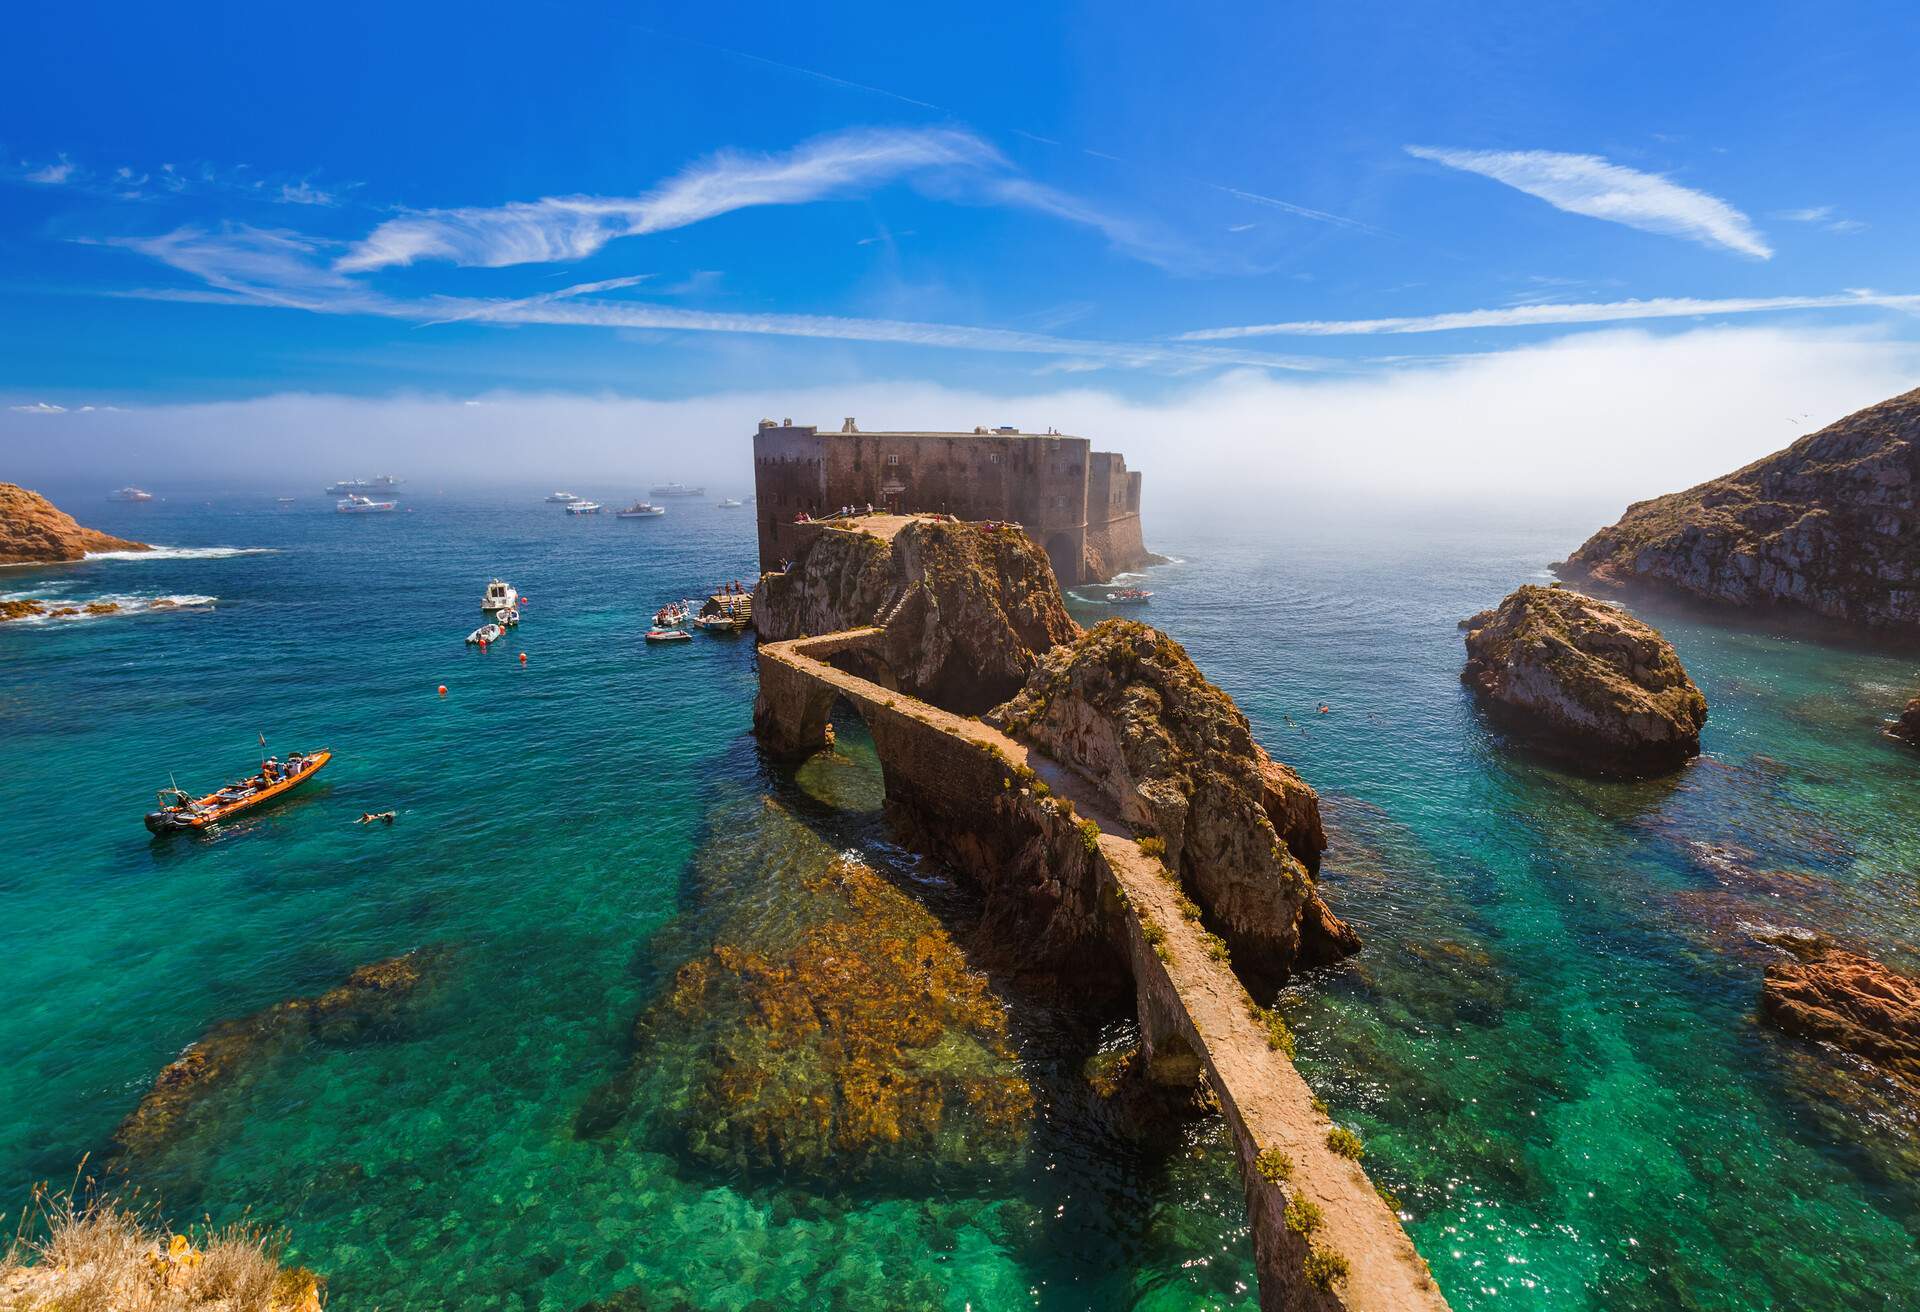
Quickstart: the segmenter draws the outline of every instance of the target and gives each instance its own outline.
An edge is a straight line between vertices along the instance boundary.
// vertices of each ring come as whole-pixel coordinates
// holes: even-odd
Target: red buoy
[[[518,659],[520,663],[525,664],[527,660],[527,656],[524,651],[519,653]]]
[[[443,696],[444,697],[447,693],[447,686],[443,684],[438,686],[438,695]]]

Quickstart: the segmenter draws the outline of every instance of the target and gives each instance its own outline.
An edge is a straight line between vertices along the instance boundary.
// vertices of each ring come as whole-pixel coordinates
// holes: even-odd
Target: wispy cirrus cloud
[[[80,169],[63,152],[58,155],[55,161],[37,168],[33,168],[19,175],[27,182],[45,185],[64,185],[74,178]]]
[[[1439,314],[1354,320],[1304,320],[1196,330],[1178,335],[1174,340],[1204,342],[1267,336],[1332,336],[1425,333],[1467,329],[1553,326],[1772,312],[1856,308],[1887,308],[1920,314],[1920,294],[1883,294],[1860,290],[1828,295],[1742,298],[1650,298],[1609,302],[1528,304]]]
[[[1791,222],[1815,225],[1838,234],[1850,234],[1864,230],[1869,225],[1860,221],[1840,216],[1833,205],[1822,205],[1777,211],[1772,217]]]
[[[635,197],[565,196],[493,207],[429,210],[388,220],[346,252],[335,264],[342,272],[362,272],[430,259],[483,267],[576,260],[592,255],[612,240],[683,227],[739,209],[822,200],[854,189],[930,170],[991,170],[1004,165],[997,151],[974,135],[952,129],[847,131],[817,138],[781,155],[720,152],[684,170],[644,194]]]
[[[1615,164],[1599,156],[1545,151],[1473,151],[1409,145],[1404,148],[1410,155],[1498,181],[1566,211],[1664,235],[1680,237],[1765,260],[1774,253],[1747,215],[1716,196],[1679,185],[1664,177]]]

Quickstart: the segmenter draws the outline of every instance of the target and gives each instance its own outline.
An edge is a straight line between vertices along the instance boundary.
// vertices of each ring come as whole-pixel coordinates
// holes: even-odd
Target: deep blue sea
[[[106,502],[96,489],[44,488],[86,524],[174,548],[151,557],[0,571],[0,595],[122,601],[129,614],[0,626],[0,778],[9,825],[0,873],[0,1211],[102,1149],[161,1068],[213,1023],[335,986],[355,967],[424,945],[446,949],[440,976],[400,1029],[273,1054],[222,1094],[136,1182],[177,1220],[241,1216],[288,1229],[293,1257],[329,1276],[335,1308],[572,1309],[635,1287],[660,1308],[1251,1309],[1257,1304],[1238,1182],[1224,1132],[1203,1122],[1173,1144],[1130,1141],[1091,1111],[1077,1074],[1089,1037],[1059,1018],[1016,1013],[1014,1031],[1039,1101],[1023,1157],[968,1176],[870,1184],[715,1173],[644,1133],[581,1137],[580,1109],[627,1061],[633,1019],[730,917],[782,914],[791,874],[851,849],[936,900],[967,894],[887,838],[874,759],[858,722],[841,725],[842,753],[795,772],[765,764],[748,732],[755,671],[750,637],[650,649],[641,637],[656,606],[753,571],[752,513],[687,499],[660,520],[567,517],[533,490],[403,497],[404,514],[340,517],[330,501],[172,489],[146,506]],[[1911,969],[1920,963],[1920,758],[1876,732],[1920,682],[1920,659],[1728,628],[1651,610],[1712,704],[1703,760],[1658,784],[1586,782],[1506,749],[1462,695],[1458,621],[1542,572],[1616,511],[1149,507],[1148,542],[1176,560],[1150,572],[1148,610],[1243,707],[1266,745],[1321,790],[1329,818],[1328,898],[1367,938],[1362,954],[1287,990],[1304,1072],[1341,1118],[1365,1130],[1370,1161],[1455,1308],[1841,1310],[1920,1307],[1920,1129],[1914,1108],[1866,1073],[1755,1023],[1767,925],[1813,928]],[[313,784],[214,835],[153,840],[140,820],[168,779],[207,788],[252,769],[261,733],[275,752],[329,746],[338,757]],[[524,625],[485,654],[462,643],[495,574],[527,594]],[[667,1131],[687,1109],[664,1103],[642,1113]],[[361,812],[392,808],[392,827],[353,824]]]

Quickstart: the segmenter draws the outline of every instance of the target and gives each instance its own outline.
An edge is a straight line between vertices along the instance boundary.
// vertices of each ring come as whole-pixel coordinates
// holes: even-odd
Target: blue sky
[[[1280,383],[1392,378],[1626,327],[1647,343],[1716,328],[1838,334],[1881,350],[1920,338],[1915,145],[1920,99],[1911,71],[1920,15],[1911,5],[1300,5],[964,6],[922,18],[897,5],[519,5],[145,6],[80,3],[13,14],[0,111],[0,388],[9,415],[231,402],[296,393],[361,398],[515,393],[667,399],[753,389],[854,387],[885,379],[1012,397],[1069,386],[1143,404],[1247,371]]]

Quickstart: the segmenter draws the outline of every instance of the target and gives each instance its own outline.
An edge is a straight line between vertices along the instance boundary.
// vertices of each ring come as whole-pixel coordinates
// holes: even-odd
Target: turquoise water
[[[1113,1123],[1076,1076],[1087,1053],[1127,1038],[1123,1019],[1066,1017],[1013,997],[1014,1034],[1038,1102],[1024,1155],[914,1180],[727,1175],[673,1149],[684,1107],[644,1106],[627,1132],[582,1135],[581,1113],[628,1064],[633,1020],[718,935],[795,916],[794,878],[851,849],[958,924],[967,892],[886,839],[876,767],[858,723],[842,725],[842,754],[794,773],[769,769],[747,733],[754,678],[748,640],[649,650],[639,636],[658,602],[751,571],[751,519],[690,502],[658,521],[570,519],[529,494],[417,498],[415,513],[362,519],[231,495],[123,507],[66,497],[88,523],[168,545],[267,549],[4,573],[0,595],[215,598],[174,611],[0,629],[0,767],[13,829],[0,883],[0,1185],[13,1199],[101,1148],[162,1066],[213,1022],[331,987],[357,965],[426,944],[448,948],[445,965],[400,1026],[349,1042],[319,1042],[251,1068],[136,1177],[178,1217],[251,1215],[292,1231],[295,1257],[330,1275],[336,1307],[570,1309],[633,1287],[658,1307],[1253,1308],[1251,1258],[1230,1153],[1216,1124],[1141,1143]],[[1917,661],[1655,615],[1711,700],[1706,758],[1675,781],[1638,785],[1585,782],[1501,749],[1460,693],[1458,620],[1537,574],[1605,513],[1600,509],[1525,521],[1475,516],[1156,515],[1152,613],[1247,710],[1263,740],[1322,790],[1334,828],[1329,897],[1370,941],[1356,960],[1287,991],[1309,1080],[1354,1125],[1455,1308],[1911,1307],[1920,1284],[1920,1130],[1910,1103],[1753,1023],[1766,925],[1811,927],[1910,967],[1920,963],[1920,760],[1874,732],[1920,677]],[[138,820],[171,770],[193,786],[245,770],[257,730],[278,750],[331,745],[340,755],[313,786],[213,838],[149,839]],[[465,649],[482,585],[497,572],[529,593],[525,624],[499,651]],[[351,824],[363,810],[398,809],[392,829]]]

